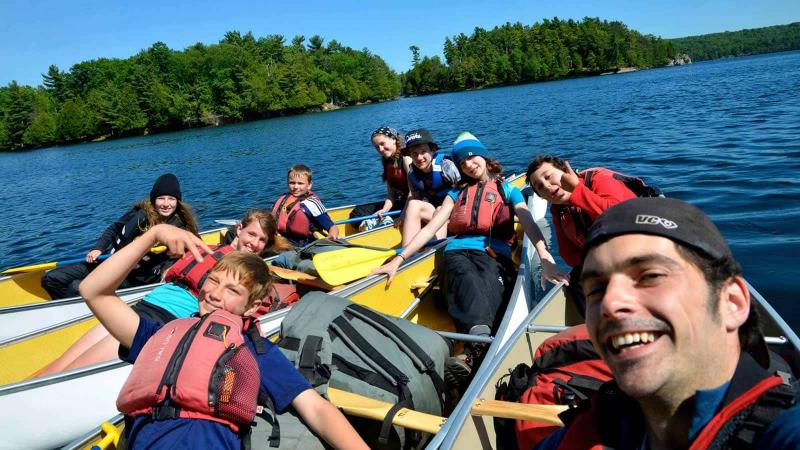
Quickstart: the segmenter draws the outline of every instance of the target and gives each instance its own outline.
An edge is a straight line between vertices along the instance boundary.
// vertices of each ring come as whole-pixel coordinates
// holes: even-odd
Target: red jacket
[[[559,253],[563,260],[571,267],[579,266],[582,261],[582,255],[586,234],[591,223],[595,220],[608,208],[623,201],[636,197],[635,193],[627,188],[623,182],[614,177],[615,172],[604,168],[586,169],[578,174],[581,181],[574,189],[569,200],[570,205],[551,205],[551,212],[559,246]],[[591,187],[587,188],[583,181],[589,171],[593,171]]]

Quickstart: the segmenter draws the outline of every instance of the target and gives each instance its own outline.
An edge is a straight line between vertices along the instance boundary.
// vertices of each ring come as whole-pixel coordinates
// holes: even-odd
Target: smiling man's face
[[[711,389],[727,381],[730,355],[726,355],[726,328],[719,316],[719,301],[712,292],[701,271],[680,254],[675,243],[663,237],[640,234],[629,234],[615,237],[591,249],[584,262],[581,284],[587,300],[586,323],[595,346],[612,371],[622,391],[637,399],[655,396],[679,401],[693,395],[697,389]]]

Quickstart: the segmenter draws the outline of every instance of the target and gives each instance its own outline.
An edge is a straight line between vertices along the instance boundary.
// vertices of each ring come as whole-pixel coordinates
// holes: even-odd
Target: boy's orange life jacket
[[[276,219],[278,232],[287,237],[300,238],[307,238],[311,233],[311,223],[309,219],[302,210],[301,203],[308,198],[319,198],[314,192],[310,192],[303,196],[296,198],[287,193],[280,196],[273,207],[272,212]]]
[[[195,317],[175,320],[166,324],[147,341],[136,360],[134,366],[117,399],[117,410],[129,416],[151,415],[156,420],[183,418],[210,420],[227,425],[235,432],[250,426],[255,416],[260,384],[260,371],[254,356],[244,342],[243,333],[250,333],[258,352],[263,352],[264,348],[257,331],[257,324],[223,310],[216,310],[199,318]]]
[[[181,257],[167,272],[165,277],[165,281],[175,283],[183,286],[197,298],[201,289],[212,267],[225,255],[233,251],[233,247],[229,245],[225,245],[216,248],[212,254],[204,255],[203,262],[197,262],[193,255],[188,252]]]
[[[461,191],[450,216],[450,220],[448,224],[448,233],[456,235],[481,235],[507,241],[511,244],[515,239],[513,210],[504,197],[500,178],[495,180],[481,181],[469,186]]]

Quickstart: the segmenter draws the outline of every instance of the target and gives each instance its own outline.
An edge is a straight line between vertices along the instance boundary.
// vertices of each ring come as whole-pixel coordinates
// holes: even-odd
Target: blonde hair
[[[234,275],[238,277],[239,282],[249,290],[248,302],[245,309],[249,309],[256,301],[264,298],[268,293],[272,284],[272,279],[264,261],[258,256],[251,253],[240,251],[234,251],[227,254],[216,263],[212,268],[210,272],[223,272],[230,275]]]
[[[312,170],[308,166],[301,164],[296,164],[289,169],[287,174],[287,178],[291,178],[292,174],[302,175],[306,176],[309,183],[313,182],[312,181]]]

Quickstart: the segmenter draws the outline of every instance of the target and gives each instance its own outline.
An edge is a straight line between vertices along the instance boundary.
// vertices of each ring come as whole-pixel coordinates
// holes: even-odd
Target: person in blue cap
[[[400,265],[429,241],[438,229],[447,224],[447,231],[455,237],[446,245],[444,253],[445,295],[448,310],[459,332],[488,337],[495,331],[513,287],[516,270],[511,258],[513,244],[516,238],[514,227],[514,215],[518,216],[525,233],[534,244],[543,265],[543,279],[553,282],[567,280],[567,275],[555,263],[519,189],[501,179],[502,165],[490,156],[488,149],[471,133],[464,132],[455,140],[452,157],[461,173],[461,184],[448,192],[441,205],[425,227],[419,231],[401,253],[374,272],[387,274],[389,284]],[[467,344],[465,354],[448,359],[446,374],[450,385],[463,389],[474,365],[481,359],[486,349],[486,344]]]

